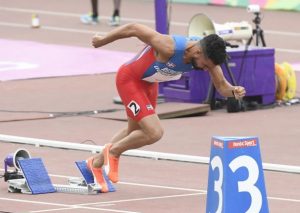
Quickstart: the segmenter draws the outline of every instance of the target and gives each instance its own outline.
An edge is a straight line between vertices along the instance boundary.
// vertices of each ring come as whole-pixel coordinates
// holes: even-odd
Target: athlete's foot
[[[103,151],[104,161],[104,168],[106,173],[111,181],[114,183],[118,182],[118,170],[119,158],[116,157],[110,154],[110,152],[109,152],[112,145],[111,143],[107,144],[106,144]]]
[[[91,14],[87,14],[80,16],[80,19],[83,24],[88,24],[88,25],[90,24],[95,25],[99,23],[99,21],[98,17],[93,17],[93,15]]]
[[[120,16],[112,16],[110,21],[109,24],[111,26],[119,26],[120,24]]]
[[[92,157],[86,160],[87,166],[87,167],[92,173],[94,178],[94,182],[101,186],[101,192],[103,192],[104,193],[109,191],[108,186],[105,180],[102,172],[102,168],[97,168],[93,167],[93,162],[94,158]]]

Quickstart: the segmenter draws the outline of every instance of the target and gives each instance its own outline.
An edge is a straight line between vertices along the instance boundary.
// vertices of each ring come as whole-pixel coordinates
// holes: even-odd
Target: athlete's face
[[[193,56],[191,60],[191,64],[193,65],[194,69],[199,70],[207,71],[211,69],[215,66],[216,66],[210,59],[205,56],[201,50],[202,49],[200,49],[196,51],[196,52]]]

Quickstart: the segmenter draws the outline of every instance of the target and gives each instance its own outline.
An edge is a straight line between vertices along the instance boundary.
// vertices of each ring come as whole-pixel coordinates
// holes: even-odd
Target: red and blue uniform
[[[164,63],[156,61],[155,51],[151,46],[147,46],[131,60],[121,66],[117,73],[116,82],[117,89],[123,103],[126,108],[127,116],[134,120],[138,121],[147,116],[155,113],[156,101],[158,93],[158,82],[162,82],[174,80],[178,80],[184,72],[192,71],[194,67],[190,64],[185,64],[183,59],[185,52],[187,42],[196,38],[192,38],[181,36],[172,36],[175,44],[174,54],[170,58],[168,62]]]

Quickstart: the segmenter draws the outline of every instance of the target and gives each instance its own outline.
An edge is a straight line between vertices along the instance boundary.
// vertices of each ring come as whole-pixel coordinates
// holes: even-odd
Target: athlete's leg
[[[114,144],[126,137],[133,131],[140,129],[140,127],[138,123],[132,119],[128,117],[128,126],[125,128],[121,130],[113,136],[110,142]],[[102,153],[94,156],[93,166],[96,167],[100,167],[102,166],[104,162],[104,158]]]
[[[137,122],[133,120],[130,118],[128,118],[128,126],[125,128],[121,130],[116,134],[112,137],[111,142],[112,143],[114,143],[122,139],[132,132],[133,131],[139,129],[140,129],[140,127]]]
[[[98,18],[98,0],[91,0],[92,10],[92,17],[94,18]]]
[[[113,16],[120,16],[120,10],[121,0],[115,0],[113,1],[114,5],[114,11]]]
[[[97,158],[98,160],[94,162],[93,166],[98,167],[104,166],[106,172],[111,181],[116,182],[118,181],[118,167],[120,155],[124,152],[131,149],[136,149],[156,142],[163,136],[163,128],[162,128],[158,117],[155,112],[156,100],[157,96],[158,86],[156,83],[150,83],[144,82],[137,78],[132,76],[131,71],[125,65],[118,71],[116,84],[120,96],[126,109],[126,111],[128,118],[128,128],[121,131],[112,138],[112,143],[107,144],[101,154]]]
[[[119,26],[120,24],[120,8],[121,0],[114,0],[114,7],[113,14],[110,21],[110,25],[113,26]]]
[[[153,144],[161,138],[163,134],[163,130],[161,126],[157,114],[150,114],[141,119],[138,123],[141,128],[132,131],[126,136],[120,140],[114,143],[107,144],[104,149],[102,153],[104,160],[104,168],[110,180],[115,183],[119,180],[118,174],[119,160],[120,155],[124,152],[131,149],[136,149],[142,147],[146,145]]]
[[[148,145],[152,144],[156,142],[162,137],[163,133],[163,129],[161,125],[158,117],[156,114],[152,114],[145,117],[141,119],[138,123],[140,129],[136,129],[131,132],[125,137],[118,141],[114,143],[113,144],[110,149],[110,152],[113,156],[118,157],[124,152],[131,149],[135,149]]]
[[[158,94],[158,84],[156,83],[134,82],[129,85],[134,91],[129,91],[126,95],[122,95],[123,99],[127,110],[128,120],[128,129],[127,136],[115,141],[111,147],[110,152],[113,156],[118,157],[125,151],[132,149],[136,149],[156,142],[162,137],[163,133],[163,129],[161,126],[160,121],[158,117],[155,112],[157,96]],[[127,94],[135,94],[133,96]],[[125,135],[127,133],[122,133]],[[125,90],[123,87],[123,91]]]
[[[118,157],[124,152],[131,149],[136,149],[148,145],[152,144],[158,141],[162,137],[163,133],[163,128],[162,128],[158,117],[156,114],[152,114],[141,119],[141,121],[137,122],[129,118],[128,125],[135,128],[129,129],[129,128],[121,130],[118,135],[114,137],[112,142],[113,144],[110,149],[110,152],[113,156]],[[102,167],[104,160],[102,152],[101,154],[96,155],[94,160],[93,167]],[[136,124],[138,124],[138,129]]]

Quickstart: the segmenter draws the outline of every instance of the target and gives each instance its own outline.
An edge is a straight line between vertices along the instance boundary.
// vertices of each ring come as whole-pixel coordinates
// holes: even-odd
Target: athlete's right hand
[[[103,36],[99,35],[100,34],[95,34],[92,39],[92,45],[96,48],[100,47],[104,45],[102,41],[103,41]]]

